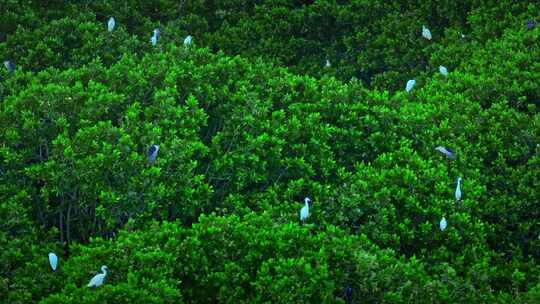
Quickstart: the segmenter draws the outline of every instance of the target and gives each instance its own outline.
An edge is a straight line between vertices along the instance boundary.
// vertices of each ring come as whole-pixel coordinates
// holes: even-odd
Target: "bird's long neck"
[[[102,268],[102,271],[105,276],[107,274],[107,270],[104,268]]]

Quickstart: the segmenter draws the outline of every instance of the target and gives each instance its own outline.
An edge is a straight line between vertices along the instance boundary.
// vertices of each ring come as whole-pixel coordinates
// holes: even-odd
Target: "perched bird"
[[[305,199],[305,205],[301,208],[300,213],[300,219],[303,223],[309,216],[309,202],[311,202],[311,201],[307,196]]]
[[[105,278],[107,274],[107,266],[103,265],[101,268],[102,273],[96,275],[92,278],[87,286],[88,287],[98,287],[102,285]]]
[[[444,154],[448,159],[455,160],[457,158],[455,154],[451,149],[443,147],[444,146],[438,146],[434,149]]]
[[[52,252],[51,251],[48,255],[50,265],[53,271],[56,271],[58,263],[58,258],[56,254]]]
[[[184,45],[187,46],[191,45],[192,43],[192,37],[193,36],[189,35],[184,39]]]
[[[8,72],[8,73],[12,73],[15,69],[15,66],[11,61],[7,60],[5,62],[4,60],[4,65]]]
[[[159,38],[161,32],[159,28],[155,28],[153,31],[153,35],[157,37],[155,38]]]
[[[413,80],[409,80],[406,85],[406,91],[409,92],[410,92],[415,85],[416,84],[416,80],[412,79]]]
[[[444,216],[443,216],[440,222],[440,230],[443,231],[447,228],[447,222]]]
[[[114,17],[110,17],[110,19],[108,21],[108,32],[112,32],[114,29],[115,25],[115,21]]]
[[[326,60],[325,67],[327,68],[331,67],[331,64],[329,60],[327,58]]]
[[[448,71],[446,67],[441,65],[439,67],[439,71],[443,76],[447,76],[448,75]]]
[[[345,303],[348,304],[352,304],[352,296],[353,290],[351,286],[347,286],[347,288],[345,290]]]
[[[526,29],[529,31],[533,29],[534,29],[535,25],[536,27],[536,22],[533,20],[528,20],[526,24]]]
[[[422,36],[426,39],[430,40],[432,39],[432,35],[430,31],[427,27],[423,26],[422,27]]]
[[[150,41],[153,46],[156,46],[157,42],[157,40],[160,34],[160,29],[158,28],[156,28],[153,30],[153,34],[151,38],[150,37]]]
[[[457,182],[457,184],[455,192],[455,196],[456,202],[459,202],[461,199],[462,194],[461,191],[460,184],[462,179],[460,178],[462,177],[458,177]]]
[[[147,154],[148,160],[149,163],[152,164],[156,161],[157,155],[159,150],[159,146],[154,144],[149,149]]]

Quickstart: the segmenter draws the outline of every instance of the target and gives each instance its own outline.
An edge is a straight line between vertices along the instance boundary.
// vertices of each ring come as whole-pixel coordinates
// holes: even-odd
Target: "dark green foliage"
[[[534,303],[540,300],[540,212],[540,66],[539,29],[525,30],[525,20],[540,19],[537,3],[470,1],[466,4],[426,1],[163,1],[128,3],[113,1],[48,2],[47,10],[34,2],[5,1],[0,12],[0,54],[17,65],[14,74],[0,68],[0,264],[0,302],[13,303],[182,303],[236,302],[255,303],[342,303],[345,286],[352,286],[355,303],[478,303]],[[104,264],[110,269],[104,285],[94,290],[84,287]],[[312,199],[309,219],[301,225],[297,215],[307,195]],[[49,250],[60,256],[60,269],[53,274],[46,260]],[[433,148],[442,145],[455,151],[458,159],[451,162]],[[156,162],[151,165],[146,154],[152,143],[160,146]],[[453,199],[457,177],[463,178],[461,202]],[[156,48],[149,39],[155,26],[162,29]],[[421,38],[422,24],[431,28],[433,40]],[[106,22],[111,15],[117,20],[113,33],[107,32]],[[411,93],[403,92],[407,79],[418,80]],[[186,48],[182,42],[187,34],[193,35],[194,44]],[[445,216],[449,227],[441,233],[438,221]],[[439,64],[449,68],[448,78],[438,73]]]

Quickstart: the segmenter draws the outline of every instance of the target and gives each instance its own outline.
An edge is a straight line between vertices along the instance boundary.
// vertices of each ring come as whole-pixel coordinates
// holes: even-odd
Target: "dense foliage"
[[[0,303],[201,303],[216,302],[269,303],[348,303],[347,288],[354,303],[511,303],[540,303],[540,25],[527,30],[527,20],[540,20],[540,5],[533,1],[474,1],[440,4],[436,1],[140,1],[132,3],[118,1],[38,2],[7,0],[0,4],[0,56],[15,63],[15,71],[0,70],[0,265]],[[94,290],[85,286],[104,264],[110,269],[104,284]],[[305,196],[311,197],[310,217],[302,224],[298,216]],[[452,161],[434,149],[437,145],[452,148],[458,157]],[[60,261],[56,273],[48,265],[47,252],[56,252]],[[160,145],[156,162],[149,163],[146,152],[152,144]],[[456,178],[461,177],[462,201],[455,202]],[[155,27],[162,29],[156,47],[149,40]],[[433,40],[421,38],[422,24],[431,28]],[[404,90],[408,78],[418,80],[410,94]],[[108,33],[107,20],[114,15],[116,27]],[[437,72],[440,64],[449,69],[447,78]],[[449,222],[446,231],[438,228],[442,216]],[[193,35],[193,45],[183,45],[185,35]]]

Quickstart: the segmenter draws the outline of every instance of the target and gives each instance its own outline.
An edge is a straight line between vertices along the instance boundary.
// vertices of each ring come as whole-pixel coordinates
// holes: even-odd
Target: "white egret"
[[[52,252],[51,251],[48,255],[50,265],[53,271],[56,271],[58,263],[58,258],[56,254]]]
[[[102,273],[96,275],[92,278],[87,286],[88,287],[98,287],[102,285],[105,278],[107,274],[107,266],[103,265],[101,268]]]
[[[444,216],[443,216],[440,222],[440,230],[443,231],[447,228],[447,222]]]
[[[434,149],[444,154],[448,159],[455,160],[457,158],[455,154],[451,149],[443,147],[444,146],[438,146]]]
[[[12,73],[15,69],[15,66],[11,61],[7,60],[3,62],[6,69],[7,69],[8,73]]]
[[[416,84],[416,80],[412,79],[413,80],[409,80],[406,85],[406,91],[409,92],[410,92],[415,85]]]
[[[157,40],[160,34],[160,29],[158,28],[156,28],[153,30],[153,34],[151,38],[150,37],[150,41],[153,46],[156,46],[157,42]]]
[[[187,46],[191,45],[192,43],[192,39],[193,39],[191,35],[188,35],[184,40],[184,45]]]
[[[459,202],[461,199],[462,194],[461,191],[460,184],[462,179],[460,178],[462,177],[458,177],[457,182],[457,184],[455,192],[455,196],[456,202]]]
[[[156,160],[159,149],[159,145],[155,145],[154,143],[149,149],[147,155],[149,163],[153,164]]]
[[[422,36],[426,39],[430,40],[432,39],[432,35],[429,29],[423,25],[422,28]]]
[[[326,60],[325,67],[327,68],[331,67],[331,64],[329,60],[327,58]]]
[[[108,21],[108,32],[112,32],[114,29],[115,25],[115,21],[114,17],[110,17],[110,19]]]
[[[300,219],[303,223],[309,216],[309,202],[311,202],[311,201],[307,196],[305,199],[305,205],[301,208],[300,213]]]
[[[439,67],[439,71],[443,76],[447,76],[448,75],[448,71],[446,67],[441,65]]]

